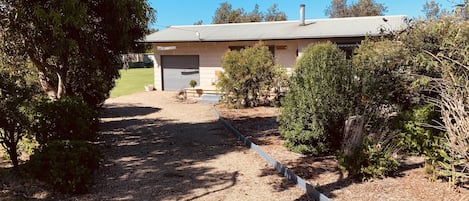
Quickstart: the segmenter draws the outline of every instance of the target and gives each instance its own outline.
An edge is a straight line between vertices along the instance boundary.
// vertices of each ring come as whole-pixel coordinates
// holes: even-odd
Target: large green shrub
[[[411,85],[412,79],[406,65],[405,59],[407,55],[407,52],[400,42],[385,40],[376,41],[366,40],[355,51],[353,58],[353,67],[355,70],[357,78],[357,87],[355,92],[359,97],[360,102],[356,104],[356,113],[364,115],[367,120],[367,132],[372,133],[380,132],[384,127],[388,127],[389,118],[393,113],[397,113],[420,102],[419,96],[415,87]]]
[[[101,157],[99,150],[86,142],[82,141],[52,141],[47,144],[47,146],[43,146],[36,150],[28,163],[27,170],[36,178],[46,182],[54,187],[58,191],[68,193],[81,193],[86,192],[93,180],[93,173],[98,168]]]
[[[80,140],[91,141],[95,139],[97,135],[98,123],[98,117],[96,112],[92,109],[81,99],[77,97],[65,97],[57,100],[44,99],[40,100],[34,108],[34,111],[32,115],[33,124],[32,124],[34,136],[35,135],[37,141],[42,145],[54,140]]]
[[[428,80],[428,88],[422,92],[430,103],[436,105],[441,113],[442,124],[436,126],[445,131],[445,137],[443,141],[439,143],[441,146],[434,150],[432,154],[440,157],[436,164],[442,176],[447,177],[453,186],[469,177],[469,120],[468,122],[469,111],[469,20],[456,17],[442,17],[442,18],[426,22],[418,22],[412,25],[412,28],[401,34],[400,39],[405,46],[411,51],[413,56],[408,59],[415,74],[419,74],[422,79]]]
[[[285,97],[282,102],[282,111],[278,119],[280,126],[280,131],[286,140],[285,144],[291,150],[306,153],[311,153],[315,155],[339,148],[342,138],[342,131],[344,126],[344,122],[348,115],[354,100],[350,96],[352,89],[353,73],[344,53],[335,46],[337,45],[329,43],[311,45],[307,48],[297,63],[296,69],[291,78],[289,88]]]
[[[224,71],[221,76],[217,86],[224,93],[223,102],[224,102],[236,108],[253,107],[270,102],[268,98],[270,91],[273,87],[274,82],[277,72],[273,56],[267,47],[259,44],[253,47],[247,47],[239,51],[229,51],[224,54],[222,60],[222,67]]]

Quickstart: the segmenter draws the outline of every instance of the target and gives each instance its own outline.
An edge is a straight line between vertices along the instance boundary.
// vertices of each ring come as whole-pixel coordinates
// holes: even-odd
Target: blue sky
[[[258,1],[242,0],[233,1],[225,0],[149,0],[152,6],[157,12],[157,22],[150,27],[161,30],[168,26],[175,25],[191,25],[199,20],[203,20],[203,24],[210,24],[215,11],[221,3],[226,1],[233,5],[233,9],[238,8],[244,8],[245,11],[250,12],[256,3],[260,6],[259,11],[266,11],[272,4],[277,3],[279,10],[286,12],[288,20],[295,20],[299,18],[299,4],[306,4],[306,19],[328,18],[323,13],[332,0],[256,0]],[[422,11],[422,6],[427,0],[374,0],[377,2],[384,3],[388,10],[385,15],[406,15],[410,17],[414,17],[423,16]],[[458,2],[463,0],[436,0],[444,9],[453,10],[450,1],[454,1]],[[348,3],[357,1],[358,0],[349,0]]]

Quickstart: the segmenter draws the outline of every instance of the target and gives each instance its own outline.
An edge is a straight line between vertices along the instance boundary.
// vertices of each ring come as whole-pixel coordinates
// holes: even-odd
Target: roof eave
[[[203,40],[205,39],[197,40],[150,40],[142,41],[140,42],[149,43],[177,43],[192,42],[190,43],[199,42],[224,42],[245,41],[257,41],[278,40],[291,40],[312,39],[316,39],[337,38],[353,38],[368,37],[366,36],[374,37],[381,36],[384,34],[358,34],[354,35],[330,35],[324,36],[306,37],[308,36],[302,37],[298,37],[284,38],[280,37],[276,38],[277,37],[267,38],[254,38],[232,39],[213,39]]]

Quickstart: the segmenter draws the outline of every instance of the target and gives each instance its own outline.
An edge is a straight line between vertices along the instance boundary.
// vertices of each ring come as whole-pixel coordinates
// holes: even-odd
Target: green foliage
[[[24,78],[28,76],[24,72],[20,70],[13,72],[9,72],[4,69],[4,60],[1,60],[0,67],[0,115],[0,144],[5,148],[8,153],[13,165],[16,167],[18,166],[18,143],[27,133],[29,129],[28,110],[28,106],[31,102],[36,88]]]
[[[426,153],[427,157],[433,159],[426,162],[430,165],[428,168],[432,174],[447,177],[452,185],[456,185],[458,180],[469,175],[469,163],[467,163],[469,156],[468,132],[469,124],[467,120],[468,113],[467,109],[469,104],[469,48],[469,21],[466,19],[454,17],[443,17],[439,19],[428,21],[420,21],[412,24],[412,28],[402,33],[399,37],[399,39],[412,55],[408,60],[414,74],[418,74],[428,80],[426,87],[422,92],[428,101],[437,106],[441,114],[441,119],[443,123],[440,128],[446,132],[444,139],[433,143],[439,145],[432,153]]]
[[[427,20],[430,19],[435,19],[440,17],[441,13],[446,13],[446,11],[440,9],[441,5],[441,4],[436,2],[433,0],[429,1],[426,1],[426,2],[423,6],[421,11],[424,13]]]
[[[394,123],[393,127],[401,132],[399,140],[398,145],[403,153],[423,154],[428,155],[434,152],[436,147],[437,149],[440,145],[440,139],[444,137],[443,133],[438,130],[434,128],[429,127],[430,125],[435,124],[437,120],[439,120],[441,116],[439,112],[435,110],[434,106],[430,104],[428,104],[421,106],[417,106],[409,110],[405,111],[398,115]]]
[[[358,88],[356,91],[360,97],[359,112],[364,114],[368,117],[372,117],[376,118],[384,106],[389,106],[408,107],[413,103],[419,101],[412,99],[418,95],[410,85],[412,78],[406,73],[410,71],[406,67],[405,59],[408,52],[404,49],[400,43],[393,41],[386,40],[378,41],[365,40],[355,52],[353,59],[353,66],[356,71],[357,76]]]
[[[317,155],[339,148],[342,138],[342,132],[345,120],[350,112],[349,110],[354,102],[349,100],[352,89],[353,72],[349,65],[344,53],[331,43],[323,43],[309,46],[298,61],[295,71],[290,80],[290,85],[285,97],[282,101],[282,112],[278,119],[280,126],[280,132],[286,139],[286,145],[290,150]]]
[[[259,5],[256,4],[251,12],[248,13],[242,8],[233,9],[231,4],[227,2],[222,2],[215,12],[215,14],[212,19],[212,23],[215,24],[238,23],[256,22],[267,21],[285,21],[287,18],[283,11],[279,11],[277,7],[278,5],[274,3],[271,7],[269,7],[265,16],[264,13],[259,11]]]
[[[100,107],[109,94],[114,85],[114,80],[119,76],[117,67],[121,65],[120,54],[126,53],[134,47],[135,41],[143,38],[148,32],[148,25],[154,18],[153,11],[147,1],[138,1],[128,0],[112,1],[53,0],[49,1],[22,1],[18,2],[6,1],[0,1],[0,18],[2,22],[0,26],[1,39],[10,45],[0,51],[12,56],[25,56],[31,60],[38,72],[43,91],[50,97],[60,98],[68,95],[82,97],[89,106],[95,108]]]
[[[373,143],[369,138],[365,138],[362,146],[358,147],[354,150],[350,156],[342,156],[339,158],[339,162],[342,169],[348,170],[350,176],[354,177],[363,181],[372,178],[382,178],[386,176],[391,175],[398,170],[399,164],[397,157],[397,153],[385,146],[379,143]]]
[[[54,141],[45,146],[37,149],[31,157],[27,165],[27,170],[36,178],[46,182],[54,187],[58,191],[68,193],[85,193],[93,180],[93,173],[98,168],[101,157],[99,150],[87,143],[82,141]]]
[[[193,89],[197,84],[198,83],[194,80],[190,80],[189,84]]]
[[[98,121],[98,116],[96,112],[90,108],[88,106],[82,99],[75,97],[66,97],[57,100],[43,99],[39,101],[33,110],[32,119],[32,130],[39,144],[43,145],[55,140],[79,140],[92,141],[97,137]]]
[[[384,14],[388,9],[383,5],[385,4],[377,3],[373,0],[359,0],[356,2],[351,3],[353,4],[348,5],[347,0],[333,0],[330,6],[326,9],[325,14],[332,18],[349,17],[372,16],[380,16]]]
[[[463,156],[453,154],[451,148],[454,148],[450,146],[448,150],[440,149],[437,151],[441,159],[436,161],[438,169],[437,173],[438,175],[448,179],[449,183],[453,186],[464,180],[469,174],[469,170],[467,170],[467,164],[469,163],[468,159]]]
[[[442,153],[446,155],[447,145],[446,147],[445,133],[433,127],[429,127],[430,125],[435,124],[441,118],[441,114],[435,110],[435,106],[429,104],[421,106],[416,106],[398,115],[392,125],[393,129],[400,133],[400,136],[395,139],[401,153],[408,154],[426,155],[425,164],[426,173],[430,175],[430,180],[435,181],[439,175],[438,170],[437,170],[439,161],[443,161],[445,158]]]
[[[277,76],[277,72],[273,57],[268,48],[260,44],[250,48],[248,47],[240,51],[229,51],[224,54],[222,60],[222,67],[224,71],[221,76],[217,86],[224,94],[224,96],[222,101],[236,108],[253,107],[269,102],[268,98],[270,91],[274,86],[274,80]]]

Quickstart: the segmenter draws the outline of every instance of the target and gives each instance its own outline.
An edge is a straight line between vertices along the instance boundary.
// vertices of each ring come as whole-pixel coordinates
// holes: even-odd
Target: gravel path
[[[240,144],[215,118],[211,105],[203,104],[190,104],[177,101],[174,93],[164,92],[144,92],[110,99],[106,103],[102,120],[104,165],[97,174],[96,183],[89,194],[72,198],[71,200],[246,200],[307,200],[303,192],[294,185],[275,173],[260,157]]]

